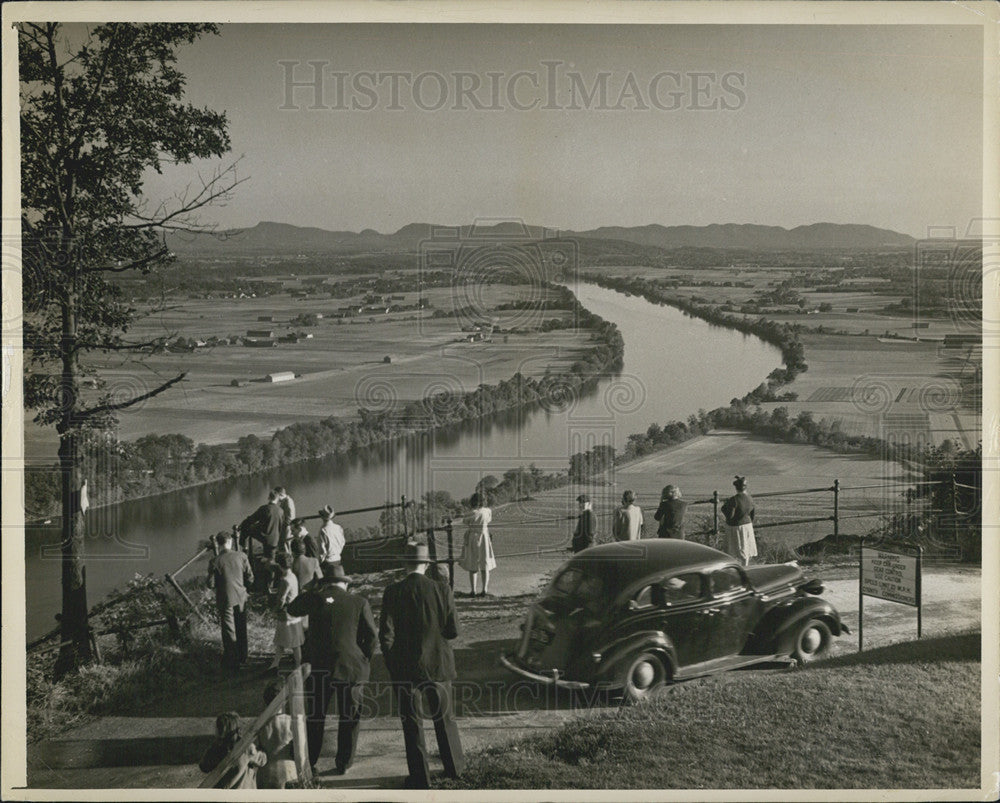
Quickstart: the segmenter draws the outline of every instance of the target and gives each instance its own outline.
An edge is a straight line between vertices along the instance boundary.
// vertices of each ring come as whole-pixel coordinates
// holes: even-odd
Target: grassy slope
[[[802,671],[783,673],[739,672],[675,686],[647,704],[577,721],[553,733],[488,749],[472,759],[461,782],[450,782],[448,788],[965,788],[978,786],[980,761],[980,692],[979,633],[900,644],[831,660]]]

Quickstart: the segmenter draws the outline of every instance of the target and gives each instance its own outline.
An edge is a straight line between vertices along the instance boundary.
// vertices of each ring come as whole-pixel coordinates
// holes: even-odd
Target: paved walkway
[[[141,719],[121,717],[107,717],[32,748],[27,779],[31,788],[195,788],[204,777],[196,763],[209,744],[215,717]],[[322,788],[400,788],[407,773],[402,733],[398,717],[381,716],[363,720],[355,762],[345,777],[332,775],[336,745],[336,717],[329,717],[323,752],[317,766]],[[582,713],[569,710],[556,710],[461,718],[460,723],[463,746],[467,752],[506,740],[554,729]],[[443,769],[437,753],[431,722],[424,724],[433,775]],[[116,738],[115,732],[135,734],[126,739]]]

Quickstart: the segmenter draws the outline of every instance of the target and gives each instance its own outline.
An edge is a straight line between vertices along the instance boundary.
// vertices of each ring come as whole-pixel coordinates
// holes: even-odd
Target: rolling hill
[[[869,249],[910,247],[915,241],[909,235],[865,225],[820,223],[789,229],[751,224],[714,224],[706,226],[665,226],[657,224],[635,227],[603,227],[586,231],[560,231],[510,222],[481,226],[448,226],[426,223],[411,223],[388,235],[369,229],[359,232],[335,231],[275,222],[262,222],[250,228],[229,230],[218,234],[171,234],[167,241],[170,248],[177,254],[283,254],[373,251],[414,252],[431,237],[457,240],[542,238],[556,236],[586,240],[614,241],[663,250],[687,248],[740,249],[756,251],[807,251],[819,249]]]

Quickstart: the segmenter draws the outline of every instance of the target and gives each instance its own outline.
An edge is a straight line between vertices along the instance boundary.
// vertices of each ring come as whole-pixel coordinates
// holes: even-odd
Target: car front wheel
[[[635,703],[647,698],[664,685],[667,675],[665,668],[660,658],[651,652],[643,652],[633,658],[629,664],[625,675],[623,695],[626,702]]]
[[[806,664],[826,656],[830,651],[832,644],[832,634],[830,628],[824,621],[817,619],[809,619],[801,625],[796,636],[793,657],[800,665]]]

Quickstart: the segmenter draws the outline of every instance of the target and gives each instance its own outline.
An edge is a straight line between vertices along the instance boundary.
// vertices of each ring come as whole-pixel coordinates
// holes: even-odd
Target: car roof
[[[565,564],[564,569],[575,568],[590,574],[600,575],[608,587],[622,589],[650,575],[659,574],[676,569],[687,569],[693,571],[738,564],[731,556],[713,548],[693,542],[676,539],[641,539],[600,545],[586,549],[576,555]]]

